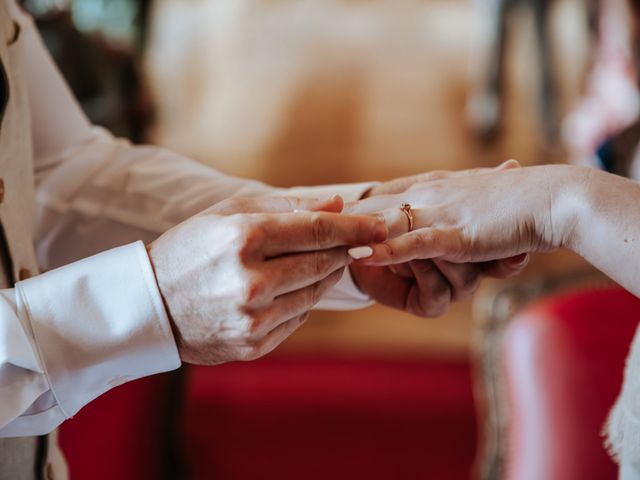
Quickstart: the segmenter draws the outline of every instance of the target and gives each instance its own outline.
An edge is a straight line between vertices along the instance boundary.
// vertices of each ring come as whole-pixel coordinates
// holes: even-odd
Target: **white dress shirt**
[[[26,244],[33,242],[41,270],[46,271],[0,292],[0,437],[47,434],[97,396],[122,382],[178,368],[180,359],[144,245],[175,224],[227,197],[275,194],[323,197],[337,193],[349,200],[358,199],[371,184],[345,185],[281,190],[253,181],[231,177],[166,150],[149,146],[135,147],[90,124],[80,109],[44,47],[30,17],[18,11],[13,0],[5,0],[13,18],[20,24],[20,38],[12,53],[21,57],[21,71],[9,73],[26,86],[29,109],[21,114],[30,115],[33,170],[20,173],[35,178],[37,207],[33,221],[34,239],[25,239]],[[342,309],[368,305],[369,299],[357,290],[347,275],[322,302],[321,308]]]
[[[640,480],[640,471],[634,467],[631,463],[626,462],[622,462],[619,467],[619,477],[618,475],[619,480]]]

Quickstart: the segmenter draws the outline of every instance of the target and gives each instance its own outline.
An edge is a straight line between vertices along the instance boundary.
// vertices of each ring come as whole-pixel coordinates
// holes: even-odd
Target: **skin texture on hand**
[[[271,351],[305,321],[311,308],[339,281],[344,269],[352,261],[347,253],[347,247],[385,241],[388,231],[382,220],[369,216],[340,214],[343,204],[339,197],[326,201],[318,201],[279,197],[275,198],[245,199],[237,198],[222,202],[167,231],[147,248],[160,290],[172,323],[181,357],[185,362],[200,364],[217,364],[230,361],[254,359]]]
[[[373,256],[357,261],[358,265],[380,266],[427,258],[445,259],[455,262],[479,261],[532,251],[549,251],[558,248],[567,248],[577,253],[633,293],[640,296],[640,185],[635,181],[592,169],[563,165],[548,166],[486,173],[477,176],[421,185],[410,191],[412,201],[422,201],[425,206],[416,212],[417,230],[372,247]],[[384,213],[392,231],[395,212]]]
[[[367,262],[358,262],[351,264],[350,268],[353,278],[361,290],[380,303],[423,317],[434,317],[445,313],[452,301],[460,301],[472,295],[478,287],[482,277],[506,278],[519,274],[528,262],[528,255],[519,255],[514,257],[488,262],[468,263],[455,263],[440,259],[428,260],[416,259],[377,266],[367,265]],[[401,178],[377,186],[368,191],[365,197],[370,199],[346,205],[345,211],[356,213],[369,213],[384,210],[385,219],[390,229],[389,236],[394,237],[406,233],[409,221],[399,207],[404,203],[422,205],[415,197],[410,195],[412,189],[418,189],[423,184],[451,179],[474,176],[484,173],[495,171],[497,169],[476,169],[458,172],[435,171],[410,177]],[[498,170],[520,167],[516,161],[510,161],[498,166]]]
[[[546,166],[501,170],[451,178],[417,185],[402,195],[414,206],[415,230],[373,247],[374,254],[362,263],[374,265],[392,264],[426,258],[457,262],[484,262],[518,255],[529,252],[542,252],[554,250],[565,245],[570,237],[573,223],[570,215],[561,214],[567,198],[571,198],[571,185],[579,181],[580,175],[571,175],[566,166]],[[392,233],[401,226],[396,211],[391,210],[382,212]]]

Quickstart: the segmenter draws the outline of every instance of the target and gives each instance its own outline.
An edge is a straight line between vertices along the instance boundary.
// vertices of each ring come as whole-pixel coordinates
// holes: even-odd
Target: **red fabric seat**
[[[365,478],[373,480],[394,478],[460,480],[468,478],[475,450],[476,427],[469,366],[466,361],[397,361],[284,357],[270,357],[256,362],[189,368],[178,445],[186,461],[186,473],[176,474],[167,469],[167,452],[167,416],[173,413],[166,403],[177,385],[171,374],[150,377],[123,385],[98,398],[60,428],[60,442],[70,467],[71,478],[134,480],[164,478],[282,480],[346,479]]]
[[[60,429],[60,444],[68,463],[71,479],[115,480],[167,479],[164,462],[167,444],[167,421],[168,403],[176,372],[166,374],[153,376],[128,383],[111,390],[86,406],[74,418],[64,422]]]
[[[517,315],[507,329],[503,346],[510,420],[508,431],[507,478],[517,480],[604,480],[617,478],[617,468],[604,450],[601,433],[606,417],[620,390],[623,374],[624,361],[640,317],[640,300],[620,288],[568,294],[538,302]]]
[[[271,356],[255,362],[192,368],[188,374],[182,434],[188,477],[193,479],[256,480],[397,479],[468,479],[476,445],[476,426],[469,365],[464,361],[393,361],[376,359],[308,358]]]

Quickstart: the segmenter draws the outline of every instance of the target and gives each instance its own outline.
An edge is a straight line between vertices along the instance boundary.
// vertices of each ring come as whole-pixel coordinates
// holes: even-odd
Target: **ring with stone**
[[[411,205],[407,203],[405,203],[400,206],[401,211],[405,214],[408,220],[409,228],[408,227],[408,232],[412,231],[414,227],[414,216],[413,214]]]

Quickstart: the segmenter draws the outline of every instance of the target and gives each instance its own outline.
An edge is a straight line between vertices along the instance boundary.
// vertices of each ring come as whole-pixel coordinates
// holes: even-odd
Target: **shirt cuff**
[[[295,187],[282,190],[282,194],[289,196],[308,198],[311,197],[320,199],[329,198],[337,194],[341,196],[345,201],[345,203],[359,200],[370,189],[381,183],[379,182],[367,182],[363,183],[339,184],[310,187]]]
[[[316,310],[353,310],[367,307],[374,303],[368,295],[359,290],[355,283],[349,270],[346,269],[341,279],[321,300],[315,307]],[[336,194],[341,195],[346,202],[351,202],[356,201],[362,198],[366,191],[379,184],[375,182],[367,183],[343,184],[315,187],[300,187],[287,190],[287,195],[308,197],[312,195],[317,198],[328,198]]]
[[[40,360],[58,406],[66,418],[73,416],[85,405],[113,387],[134,379],[179,368],[181,362],[152,268],[143,243],[138,242],[110,250],[16,284],[17,301],[24,306]]]
[[[368,295],[363,293],[356,285],[347,266],[340,280],[320,301],[314,308],[314,310],[338,310],[342,311],[359,309],[367,307],[375,303]]]

